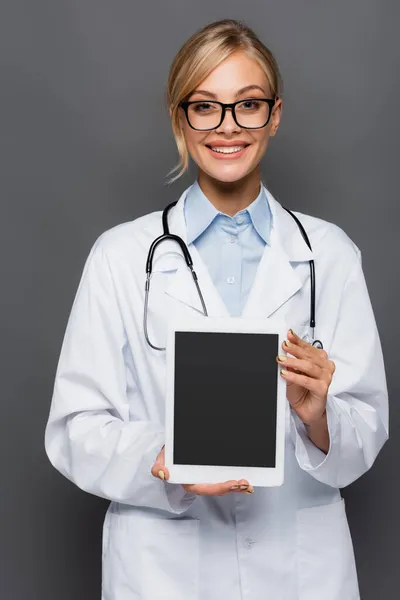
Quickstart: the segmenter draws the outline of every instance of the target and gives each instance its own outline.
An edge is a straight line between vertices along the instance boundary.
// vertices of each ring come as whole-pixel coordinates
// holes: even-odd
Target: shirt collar
[[[187,234],[187,243],[188,245],[194,242],[208,227],[219,213],[219,212],[204,194],[196,180],[192,186],[189,189],[185,199],[184,209],[185,215]]]
[[[270,233],[272,221],[272,214],[269,205],[268,199],[263,184],[261,184],[260,191],[258,197],[247,207],[247,211],[249,212],[253,225],[257,232],[267,245],[269,243]]]
[[[213,221],[220,213],[208,199],[201,189],[197,179],[189,189],[185,199],[184,209],[187,233],[187,241],[188,245],[192,243],[210,226]],[[247,208],[240,212],[248,212],[254,227],[263,240],[268,244],[272,220],[272,216],[264,186],[261,184],[259,195]]]

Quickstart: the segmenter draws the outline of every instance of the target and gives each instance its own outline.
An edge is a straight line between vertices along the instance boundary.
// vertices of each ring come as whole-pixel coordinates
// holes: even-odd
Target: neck
[[[219,181],[211,177],[203,171],[199,170],[198,175],[198,182],[201,189],[213,206],[219,211],[234,217],[237,212],[246,208],[256,199],[260,192],[260,187],[261,183],[260,176],[260,170],[258,166],[250,174],[238,181],[230,182]]]

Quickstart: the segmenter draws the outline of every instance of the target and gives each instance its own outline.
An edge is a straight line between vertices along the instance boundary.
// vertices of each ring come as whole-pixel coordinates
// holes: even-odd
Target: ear
[[[275,126],[271,126],[270,132],[269,135],[270,137],[274,137],[276,134],[279,126],[277,125],[273,125]]]
[[[282,111],[282,99],[278,99],[274,105],[270,123],[270,131],[269,133],[270,137],[276,136],[275,135],[279,127]]]

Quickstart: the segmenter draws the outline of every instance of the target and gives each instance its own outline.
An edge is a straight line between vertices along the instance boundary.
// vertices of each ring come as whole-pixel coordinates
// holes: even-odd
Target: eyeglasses
[[[193,129],[200,131],[204,131],[216,129],[221,125],[225,117],[227,107],[231,109],[233,118],[237,125],[242,128],[251,129],[256,129],[265,127],[268,123],[270,119],[272,109],[277,99],[257,98],[249,98],[232,103],[224,103],[216,101],[201,100],[191,101],[183,101],[179,104],[184,110],[189,126]]]

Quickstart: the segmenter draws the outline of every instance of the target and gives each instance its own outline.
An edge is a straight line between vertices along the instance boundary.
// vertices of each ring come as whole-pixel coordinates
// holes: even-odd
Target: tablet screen
[[[278,335],[261,333],[236,333],[175,331],[174,413],[174,429],[173,462],[178,465],[236,466],[276,467],[277,372]]]

